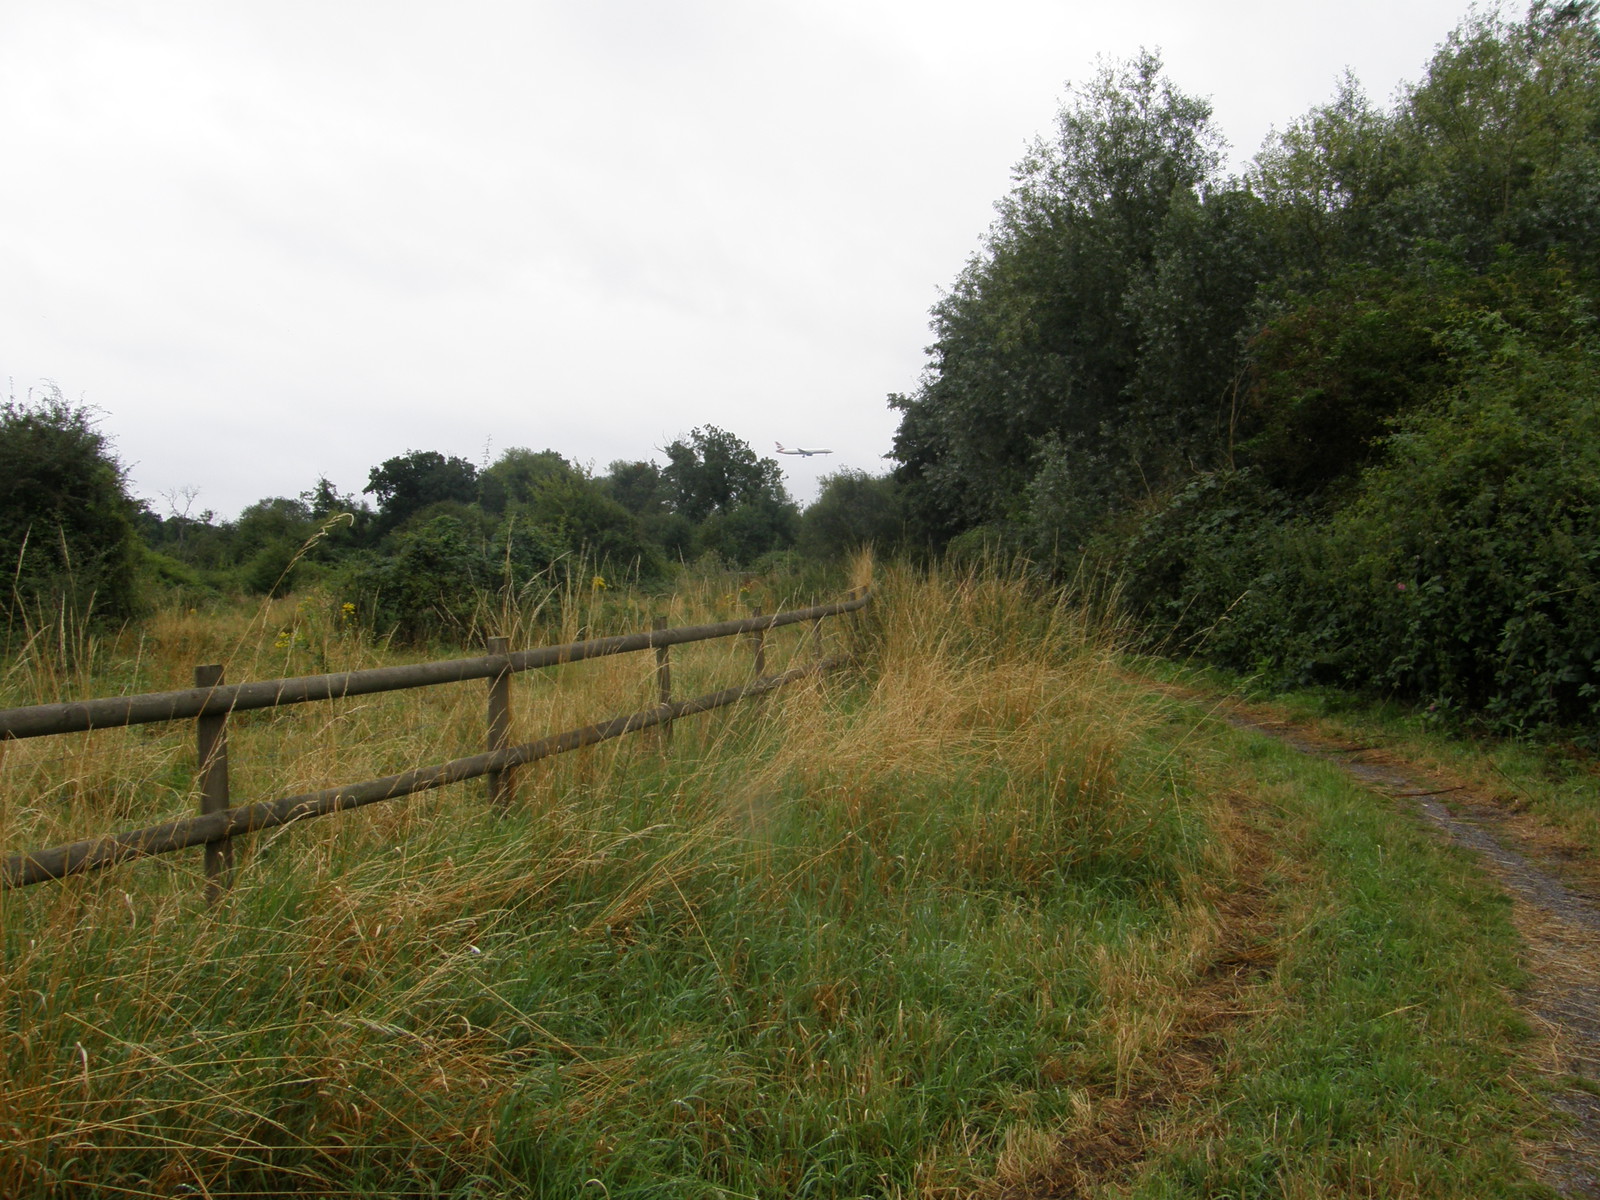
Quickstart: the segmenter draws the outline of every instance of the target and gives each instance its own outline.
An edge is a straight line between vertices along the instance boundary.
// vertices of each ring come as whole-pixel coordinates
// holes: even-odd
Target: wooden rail
[[[660,621],[648,632],[513,652],[504,638],[488,638],[486,656],[335,674],[224,685],[221,666],[196,667],[196,688],[181,691],[0,710],[0,739],[36,737],[162,721],[196,719],[200,815],[113,835],[99,836],[43,850],[9,854],[0,860],[0,887],[15,888],[100,869],[131,859],[204,846],[208,896],[215,898],[232,882],[232,838],[487,775],[490,802],[502,810],[510,804],[514,767],[655,726],[666,742],[674,719],[722,707],[840,665],[844,656],[824,657],[821,620],[864,608],[871,596],[863,589],[842,602],[706,625],[662,629]],[[239,806],[230,804],[227,779],[226,718],[232,712],[479,679],[489,679],[486,752],[374,780]],[[654,649],[660,701],[658,706],[523,744],[510,745],[509,678],[515,673],[600,656]],[[669,646],[743,635],[753,639],[753,677],[750,683],[686,700],[672,701]],[[770,629],[806,621],[812,622],[812,662],[774,676],[765,675],[764,634]]]

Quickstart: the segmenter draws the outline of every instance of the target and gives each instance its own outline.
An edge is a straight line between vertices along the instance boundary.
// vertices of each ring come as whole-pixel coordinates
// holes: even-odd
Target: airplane
[[[822,448],[786,448],[780,443],[775,443],[778,453],[782,454],[803,456],[824,455],[832,454],[833,450]]]

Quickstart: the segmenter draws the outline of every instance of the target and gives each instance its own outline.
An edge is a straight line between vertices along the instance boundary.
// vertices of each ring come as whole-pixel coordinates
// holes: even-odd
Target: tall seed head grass
[[[256,1190],[312,1194],[569,1190],[695,1181],[765,1194],[881,1192],[934,1195],[969,1186],[983,1163],[1020,1179],[1048,1131],[1076,1118],[1071,1081],[1134,1071],[1118,1058],[1160,1040],[1159,1027],[1118,1043],[1103,1005],[1126,1003],[1125,976],[1149,979],[1151,947],[1205,940],[1189,886],[1204,833],[1165,790],[1129,794],[1130,767],[1152,715],[1118,686],[1112,651],[1079,614],[1011,579],[878,567],[870,608],[825,625],[828,653],[854,652],[856,668],[677,724],[671,745],[635,736],[521,769],[514,811],[497,817],[472,784],[273,832],[248,848],[234,891],[207,910],[191,857],[133,863],[94,877],[1,894],[0,1194],[24,1196],[88,1186],[139,1195]],[[259,713],[229,723],[238,801],[366,778],[471,752],[483,739],[483,687],[460,685]],[[131,821],[191,804],[187,737],[130,730],[15,744],[3,764],[0,823],[9,850],[74,824],[73,837],[104,827],[113,773],[154,767],[159,783],[116,783],[117,812]],[[598,659],[515,681],[517,736],[527,738],[655,703],[652,655]],[[146,675],[234,642],[233,665],[273,662],[269,637],[298,611],[293,604],[241,629],[170,613],[143,632]],[[750,645],[732,640],[673,650],[676,695],[685,696],[749,678]],[[651,605],[597,590],[562,602],[563,636],[622,631],[600,623],[633,605],[632,628],[647,627]],[[672,624],[733,617],[749,604],[722,579],[699,581],[665,606]],[[804,625],[770,634],[769,671],[813,656]],[[361,642],[340,651],[367,662],[385,651]]]

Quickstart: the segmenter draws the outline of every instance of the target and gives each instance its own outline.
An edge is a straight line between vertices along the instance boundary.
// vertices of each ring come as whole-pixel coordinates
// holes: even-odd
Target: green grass
[[[670,754],[636,737],[526,769],[513,814],[496,819],[472,786],[352,813],[259,839],[225,903],[205,909],[193,856],[131,864],[92,878],[0,894],[0,1195],[883,1196],[1023,1195],[1061,1176],[1063,1147],[1092,1146],[1118,1112],[1139,1154],[1093,1177],[1100,1194],[1163,1196],[1528,1195],[1511,1147],[1524,1112],[1512,1082],[1514,948],[1503,907],[1459,858],[1327,772],[1126,683],[1113,652],[1080,617],[1003,580],[886,571],[856,640],[861,672],[679,725]],[[481,721],[481,690],[353,711],[336,722],[304,705],[240,740],[264,788],[318,772],[447,758]],[[519,685],[519,720],[602,715],[649,685],[648,662]],[[1261,949],[1263,963],[1208,1042],[1190,1038],[1196,1004],[1240,944]],[[50,824],[23,812],[51,765],[12,749],[0,780],[0,829]],[[84,740],[66,775],[107,777],[135,760],[113,733]],[[1247,923],[1232,901],[1246,887],[1260,895]],[[1183,1079],[1182,1094],[1151,1099],[1165,1078]],[[1173,1071],[1199,1054],[1210,1068]]]
[[[1265,704],[1327,736],[1388,751],[1424,767],[1446,773],[1512,812],[1528,814],[1571,853],[1589,860],[1600,858],[1600,761],[1591,749],[1568,739],[1520,740],[1473,733],[1426,707],[1355,696],[1332,689],[1275,690],[1234,674],[1140,659],[1140,667],[1154,676]]]
[[[882,603],[898,619],[866,633],[874,668],[856,680],[791,690],[723,718],[682,723],[666,758],[640,738],[525,772],[519,810],[496,820],[466,788],[263,838],[224,905],[204,911],[191,860],[127,865],[97,878],[6,894],[0,904],[6,967],[0,986],[8,1082],[0,1106],[0,1190],[23,1196],[94,1188],[106,1194],[166,1194],[179,1185],[210,1192],[577,1194],[592,1186],[613,1195],[908,1195],[980,1183],[1021,1135],[1070,1120],[1082,1088],[1116,1086],[1119,1046],[1108,986],[1127,970],[1169,989],[1188,964],[1149,965],[1206,914],[1192,884],[1209,842],[1205,811],[1169,786],[1125,794],[1124,772],[1171,775],[1140,763],[1140,704],[1109,684],[1110,658],[1068,613],[1043,609],[1010,586],[978,581],[940,593],[906,575]],[[263,763],[307,738],[287,713],[239,743]],[[462,735],[449,708],[414,710],[407,725]]]
[[[1277,854],[1275,895],[1282,929],[1277,973],[1260,998],[1264,1017],[1242,1028],[1230,1047],[1230,1069],[1193,1124],[1151,1165],[1131,1194],[1143,1197],[1255,1196],[1520,1196],[1548,1194],[1529,1183],[1517,1159],[1516,1135],[1537,1118],[1515,1050],[1527,1032],[1507,996],[1521,981],[1509,903],[1464,854],[1443,846],[1388,800],[1358,787],[1335,768],[1253,734],[1217,728],[1213,735],[1231,785],[1262,806]]]

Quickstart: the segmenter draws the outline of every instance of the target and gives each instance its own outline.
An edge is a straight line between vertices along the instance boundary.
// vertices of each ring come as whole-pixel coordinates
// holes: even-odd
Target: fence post
[[[758,629],[752,632],[754,671],[754,678],[759,679],[765,675],[765,630]],[[752,616],[757,617],[764,615],[761,605],[752,605]]]
[[[655,648],[656,669],[659,703],[664,707],[672,702],[671,692],[672,688],[669,646],[658,644]],[[672,723],[669,719],[658,726],[660,744],[663,751],[670,748],[672,733]],[[652,632],[660,632],[666,628],[666,621],[663,615],[655,615],[652,620]]]
[[[227,714],[202,715],[197,718],[196,727],[198,773],[200,788],[200,811],[202,815],[230,808],[226,730]],[[215,841],[204,846],[205,891],[207,903],[215,903],[231,885],[234,868],[232,838]],[[196,666],[194,670],[195,685],[199,688],[215,688],[223,683],[224,667],[219,664]]]
[[[505,637],[487,637],[486,642],[487,653],[492,657],[502,656],[499,670],[490,677],[487,704],[487,751],[494,752],[506,748],[510,743],[511,719],[510,684],[512,673],[508,662],[503,657],[509,654],[509,639]],[[487,796],[492,806],[503,813],[510,807],[514,790],[512,767],[488,772],[486,776]]]

